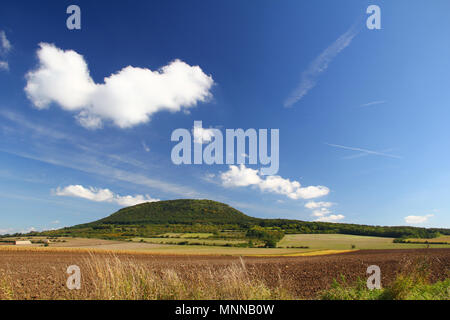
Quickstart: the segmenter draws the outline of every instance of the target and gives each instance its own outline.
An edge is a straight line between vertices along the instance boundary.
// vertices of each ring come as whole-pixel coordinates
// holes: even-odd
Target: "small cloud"
[[[211,142],[213,137],[214,137],[214,133],[213,129],[207,129],[200,127],[194,127],[192,131],[193,131],[194,142],[198,144],[203,144]]]
[[[12,48],[12,46],[9,40],[7,39],[6,34],[4,31],[0,30],[0,52],[3,54],[5,54],[9,52]]]
[[[330,202],[320,202],[310,201],[305,204],[305,206],[306,208],[311,209],[324,208],[328,208],[334,205],[334,203]]]
[[[54,220],[56,221],[52,221],[51,224],[60,224],[60,221],[58,220]]]
[[[429,218],[433,217],[435,215],[431,214],[427,214],[429,215],[419,216],[413,216],[415,215],[406,216],[404,219],[405,222],[409,224],[421,224],[427,222]]]
[[[328,208],[321,208],[317,209],[313,210],[313,211],[312,215],[316,217],[326,217],[324,216],[328,215],[332,213]]]
[[[4,229],[0,229],[0,235],[9,234],[21,233],[23,234],[36,231],[38,230],[34,227],[30,227],[25,229],[8,228]]]
[[[7,40],[6,34],[4,31],[0,30],[0,57],[6,57],[6,56],[10,50],[11,50],[12,46],[8,39]],[[0,70],[8,71],[9,69],[9,65],[8,61],[4,60],[0,60]]]
[[[150,149],[147,145],[145,141],[142,141],[142,146],[145,152],[150,152]]]
[[[0,61],[0,69],[3,70],[7,71],[9,70],[9,66],[8,62],[4,61]]]
[[[320,222],[335,222],[341,220],[345,218],[345,216],[340,214],[336,215],[332,214],[332,215],[321,217],[315,220],[315,221]]]
[[[263,177],[258,170],[254,169],[248,168],[243,164],[239,166],[229,165],[229,170],[221,174],[220,178],[221,178],[223,186],[228,187],[237,187],[256,186],[263,192],[269,192],[284,195],[291,199],[297,200],[298,199],[311,199],[327,195],[330,190],[324,186],[310,186],[302,187],[298,181],[293,181],[283,178],[280,176],[271,176]]]
[[[114,193],[108,189],[93,188],[93,187],[86,188],[80,185],[70,185],[63,188],[58,187],[54,193],[57,196],[65,196],[76,197],[86,199],[97,202],[104,202],[115,203],[124,206],[131,206],[142,203],[149,202],[155,202],[160,200],[158,199],[154,199],[147,195],[146,196],[140,195],[131,196],[131,195],[122,196]]]
[[[8,234],[12,234],[15,233],[15,229],[9,228],[3,228],[5,229],[0,229],[0,235]]]

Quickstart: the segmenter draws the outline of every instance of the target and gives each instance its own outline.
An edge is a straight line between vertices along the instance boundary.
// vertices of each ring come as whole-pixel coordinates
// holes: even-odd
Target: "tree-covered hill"
[[[85,226],[92,226],[102,224],[118,224],[122,225],[137,224],[215,224],[219,225],[232,224],[243,225],[257,222],[261,219],[250,217],[235,209],[226,204],[210,200],[178,199],[180,200],[170,200],[166,201],[150,202],[124,208],[103,219],[84,225]]]
[[[211,232],[215,233],[225,230],[232,230],[249,235],[256,230],[260,233],[264,230],[270,233],[329,233],[375,236],[399,238],[432,238],[441,234],[450,235],[450,229],[431,229],[406,226],[375,226],[339,223],[312,222],[282,219],[265,219],[250,217],[226,204],[210,200],[179,199],[173,200],[145,203],[121,209],[109,216],[93,222],[41,233],[45,235],[85,236],[89,237],[114,238],[121,238],[153,236],[169,232]]]

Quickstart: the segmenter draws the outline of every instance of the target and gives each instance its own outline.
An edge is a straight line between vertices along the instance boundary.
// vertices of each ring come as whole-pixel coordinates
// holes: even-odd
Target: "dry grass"
[[[40,295],[39,282],[25,288],[23,284],[13,282],[12,278],[6,272],[1,272],[0,293],[0,299],[62,299],[127,300],[204,300],[215,299],[228,300],[232,299],[243,300],[294,299],[292,295],[283,287],[281,279],[279,286],[269,288],[263,281],[249,272],[243,260],[219,270],[208,267],[192,270],[195,272],[178,271],[171,269],[152,269],[151,266],[111,254],[107,255],[98,255],[91,253],[80,266],[82,270],[82,282],[90,285],[79,290],[65,290],[65,295],[55,296]],[[65,284],[64,278],[61,277],[55,281]],[[14,288],[20,288],[20,296],[15,292]]]
[[[87,261],[88,271],[96,279],[92,295],[88,298],[101,299],[158,300],[187,299],[237,299],[241,300],[268,299],[286,299],[293,298],[281,287],[269,289],[262,280],[256,279],[250,275],[243,261],[239,264],[234,264],[219,272],[211,268],[206,267],[200,272],[182,275],[172,269],[155,272],[136,262],[119,259],[114,256],[102,259],[96,259],[92,258]]]

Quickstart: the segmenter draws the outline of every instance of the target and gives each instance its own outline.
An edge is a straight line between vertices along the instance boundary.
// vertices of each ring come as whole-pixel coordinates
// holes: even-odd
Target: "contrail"
[[[356,23],[318,56],[301,75],[301,81],[297,87],[286,100],[284,103],[284,107],[290,107],[304,97],[316,84],[320,75],[325,72],[332,60],[344,49],[349,46],[354,37],[359,33],[359,21]]]
[[[387,102],[383,100],[381,101],[375,101],[360,105],[362,106],[360,107],[363,107],[375,105],[386,103]]]
[[[387,157],[400,159],[402,157],[395,155],[370,150],[361,148],[345,146],[341,145],[333,144],[326,143],[326,145],[342,149],[350,150],[354,151],[358,151],[363,153]]]

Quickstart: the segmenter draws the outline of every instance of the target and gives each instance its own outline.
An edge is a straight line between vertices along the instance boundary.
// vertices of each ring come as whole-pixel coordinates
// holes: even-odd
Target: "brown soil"
[[[369,265],[378,265],[381,269],[382,285],[388,285],[398,272],[404,271],[416,261],[426,261],[432,282],[448,277],[450,269],[450,249],[415,249],[413,250],[365,250],[334,255],[303,257],[242,257],[246,267],[252,276],[262,279],[270,286],[275,286],[282,283],[297,296],[308,299],[316,298],[319,292],[330,287],[333,279],[340,279],[342,274],[350,282],[359,278],[367,279],[366,270]],[[51,299],[70,298],[66,284],[67,275],[66,268],[70,265],[79,265],[83,273],[83,266],[91,255],[80,252],[47,252],[25,251],[0,251],[0,283],[3,274],[13,279],[13,290],[17,299]],[[219,270],[234,263],[241,264],[240,257],[220,256],[210,256],[118,254],[119,258],[133,261],[144,264],[154,270],[173,269],[183,276],[187,277],[208,267],[214,270]],[[82,281],[82,290],[89,290],[90,279],[84,277]]]

